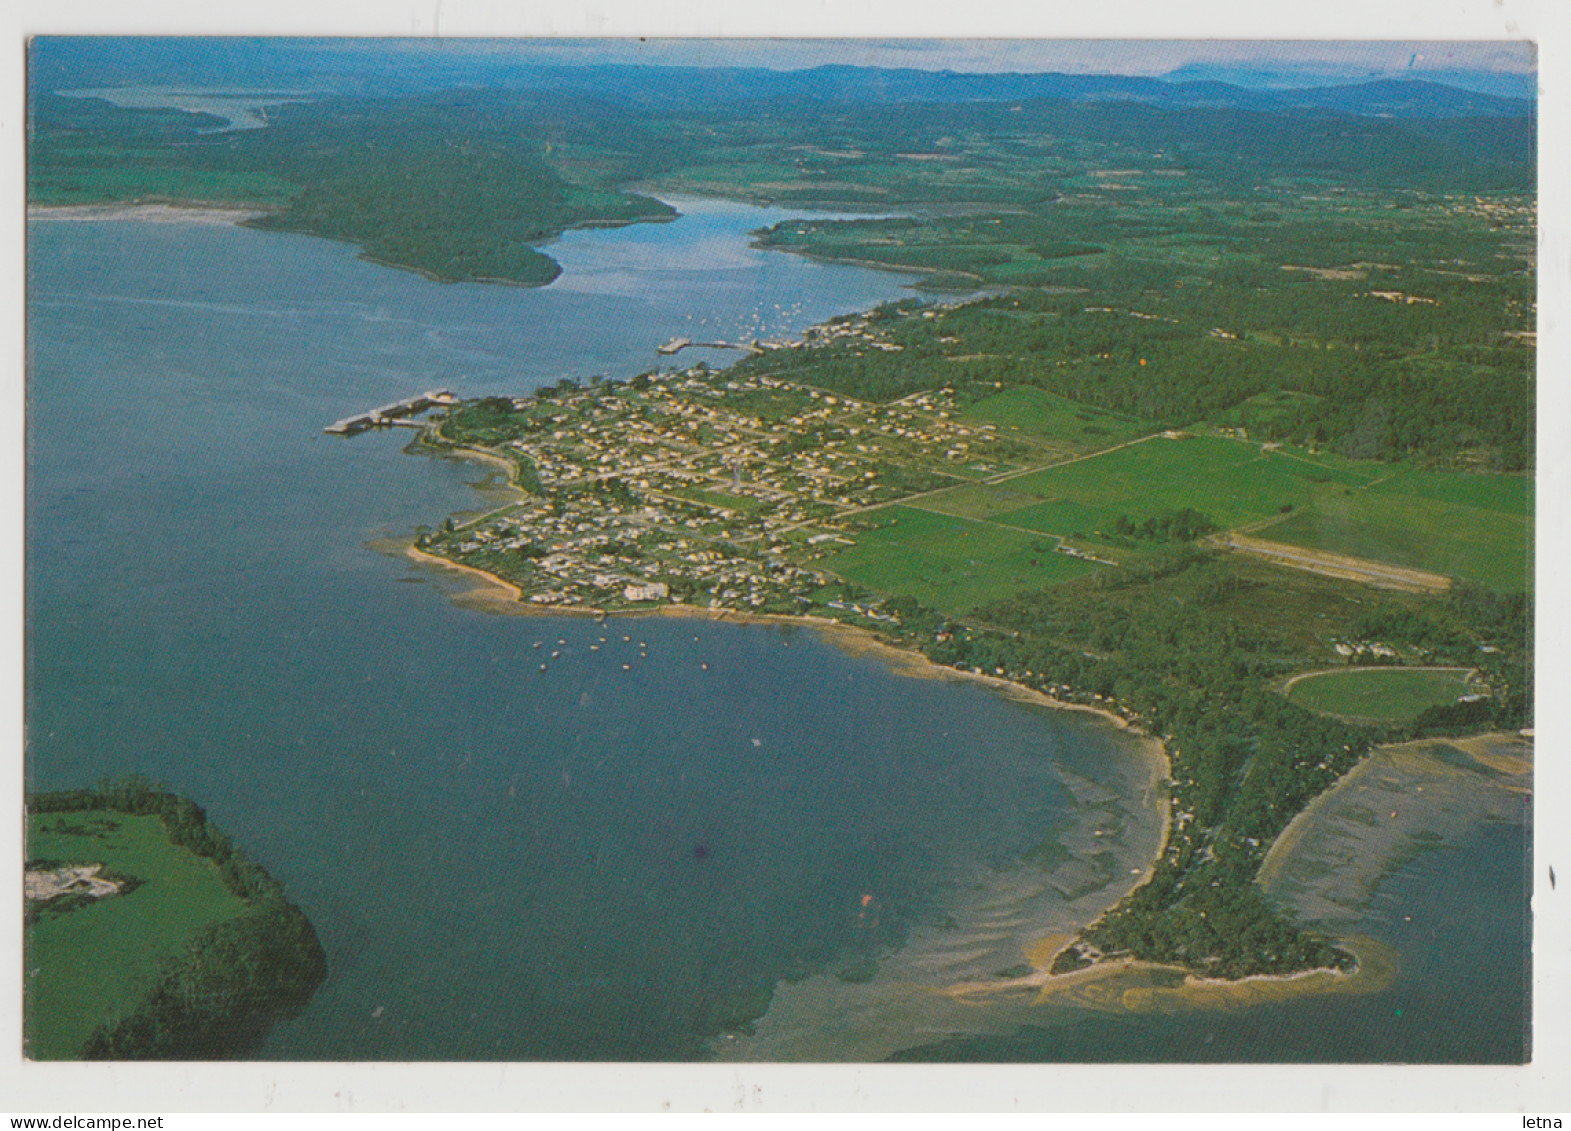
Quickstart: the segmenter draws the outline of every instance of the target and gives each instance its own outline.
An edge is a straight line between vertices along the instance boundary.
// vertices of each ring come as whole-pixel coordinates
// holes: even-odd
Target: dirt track
[[[1451,586],[1450,577],[1353,557],[1262,540],[1236,533],[1218,537],[1216,541],[1220,547],[1253,555],[1286,567],[1356,581],[1378,587],[1417,592],[1443,591]]]

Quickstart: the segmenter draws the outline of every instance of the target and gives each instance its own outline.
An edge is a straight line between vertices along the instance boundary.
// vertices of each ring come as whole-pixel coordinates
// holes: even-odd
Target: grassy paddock
[[[1261,536],[1276,542],[1368,558],[1473,581],[1502,592],[1523,592],[1529,582],[1532,485],[1521,476],[1472,475],[1403,469],[1363,490],[1317,492],[1313,504],[1261,532]]]
[[[1122,514],[1137,523],[1161,513],[1192,507],[1225,529],[1268,521],[1257,534],[1271,541],[1369,559],[1473,581],[1500,592],[1522,592],[1527,585],[1531,550],[1532,480],[1520,475],[1460,473],[1308,455],[1294,450],[1264,451],[1257,445],[1215,436],[1192,436],[1181,440],[1151,439],[994,484],[967,484],[922,500],[923,508],[967,519],[982,519],[1065,537],[1105,530]],[[999,399],[1023,416],[1029,398]]]
[[[1075,451],[1091,451],[1132,438],[1151,428],[1147,425],[1130,418],[1088,407],[1030,386],[1018,386],[975,402],[967,407],[962,414],[964,421],[991,423],[1024,439],[1064,446]]]
[[[1154,438],[993,484],[965,485],[923,501],[924,507],[964,517],[988,518],[1061,536],[1096,529],[1124,514],[1137,522],[1164,512],[1193,507],[1224,527],[1258,521],[1308,504],[1324,489],[1357,489],[1374,477],[1372,472],[1333,460],[1317,461],[1278,452],[1266,452],[1256,445],[1208,435],[1178,439]]]
[[[1001,486],[1034,496],[1039,502],[1002,514],[1001,520],[1050,533],[1071,533],[1061,529],[1066,503],[1076,504],[1075,516],[1103,526],[1125,513],[1137,523],[1160,513],[1192,507],[1223,527],[1238,526],[1306,505],[1314,496],[1317,481],[1341,480],[1349,475],[1341,469],[1307,463],[1248,444],[1215,437],[1191,437],[1177,440],[1158,438],[1009,481]]]
[[[1396,723],[1410,721],[1429,708],[1454,702],[1468,691],[1468,669],[1419,670],[1398,668],[1336,671],[1308,676],[1294,683],[1287,694],[1290,701],[1309,710],[1361,722]]]
[[[1090,572],[1098,567],[1054,551],[1052,540],[969,520],[896,505],[868,516],[878,526],[855,534],[856,546],[844,548],[823,563],[838,575],[882,594],[913,596],[927,606],[951,613],[968,612],[979,606],[1025,591],[1050,585]]]
[[[126,895],[107,897],[58,915],[47,910],[25,932],[26,1041],[29,1055],[36,1059],[74,1058],[93,1029],[130,1011],[152,986],[162,964],[185,949],[206,926],[242,914],[247,905],[225,887],[216,864],[170,842],[163,821],[157,816],[134,816],[109,810],[35,814],[28,819],[26,858],[68,864],[102,863],[108,873],[143,881]]]

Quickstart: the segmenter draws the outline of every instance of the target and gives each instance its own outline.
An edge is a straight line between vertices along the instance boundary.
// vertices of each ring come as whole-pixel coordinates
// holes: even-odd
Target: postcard
[[[1465,1065],[1516,1068],[1534,1061],[1533,897],[1553,876],[1533,855],[1539,126],[1537,49],[1522,40],[257,38],[42,34],[27,51],[25,878],[21,1040],[28,1062],[497,1065]]]

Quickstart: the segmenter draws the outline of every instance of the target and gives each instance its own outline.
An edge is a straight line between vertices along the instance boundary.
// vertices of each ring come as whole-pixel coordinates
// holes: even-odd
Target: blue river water
[[[332,420],[425,389],[519,394],[564,376],[629,376],[656,364],[654,346],[673,336],[774,337],[905,294],[902,277],[752,250],[746,234],[787,214],[739,205],[683,201],[678,222],[566,234],[549,248],[565,272],[549,289],[440,284],[361,261],[346,245],[214,224],[39,219],[28,226],[27,777],[30,788],[64,787],[137,771],[196,799],[274,875],[313,920],[328,952],[330,978],[303,1014],[275,1030],[262,1055],[280,1059],[679,1059],[705,1056],[707,1035],[748,1011],[776,981],[881,952],[950,914],[944,884],[1008,871],[1045,843],[1098,837],[1136,859],[1154,848],[1154,816],[1133,801],[1143,769],[1106,730],[1004,700],[977,686],[906,678],[803,630],[656,618],[593,621],[485,615],[446,599],[458,582],[370,548],[486,501],[483,468],[403,453],[401,431],[339,440],[320,432]],[[1045,1043],[1010,1038],[991,1055],[1050,1059],[1195,1059],[1179,1032],[1129,1019],[1085,1018]],[[1302,1041],[1297,1002],[1226,1044],[1222,1059],[1293,1059]],[[542,675],[535,644],[562,654]],[[1352,1059],[1426,1059],[1397,1049]]]

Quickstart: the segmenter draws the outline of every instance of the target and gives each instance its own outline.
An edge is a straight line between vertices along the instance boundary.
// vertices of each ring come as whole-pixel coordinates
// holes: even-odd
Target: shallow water
[[[362,262],[340,244],[210,225],[38,221],[29,226],[28,785],[47,789],[137,770],[200,800],[278,878],[319,928],[331,976],[303,1016],[275,1031],[263,1055],[299,1059],[672,1058],[710,1055],[709,1032],[763,1008],[761,993],[786,976],[748,1049],[762,1056],[810,1055],[812,1032],[867,1030],[866,1054],[998,1060],[1518,1060],[1521,1054],[1525,830],[1495,823],[1411,859],[1379,885],[1365,928],[1402,955],[1396,979],[1382,992],[1219,1011],[1135,1014],[1064,1005],[929,1009],[932,984],[990,977],[1022,960],[1033,939],[1112,895],[1155,843],[1154,812],[1137,801],[1149,767],[1106,729],[1005,701],[974,685],[908,679],[800,630],[644,617],[597,629],[591,621],[487,616],[446,599],[471,583],[367,548],[482,502],[483,468],[403,454],[399,432],[341,440],[320,434],[326,422],[434,386],[469,395],[522,392],[565,375],[629,376],[657,363],[653,346],[674,336],[771,337],[902,294],[900,277],[752,251],[746,233],[786,215],[742,206],[684,203],[680,222],[568,234],[551,247],[565,275],[546,290],[442,285]]]
[[[353,249],[309,238],[206,225],[37,221],[29,226],[28,783],[42,789],[139,771],[197,799],[280,880],[318,926],[331,976],[302,1017],[275,1030],[264,1056],[312,1059],[696,1057],[715,1027],[753,1010],[776,979],[879,953],[949,914],[958,877],[1008,872],[1028,850],[1107,826],[1127,853],[1154,837],[1152,813],[1124,801],[1146,766],[1106,737],[969,685],[908,679],[799,630],[657,619],[614,622],[602,647],[593,622],[486,616],[446,599],[465,583],[367,548],[477,503],[483,468],[403,454],[399,431],[344,440],[320,434],[329,421],[433,386],[464,394],[519,393],[566,375],[628,376],[655,364],[654,346],[676,335],[774,336],[902,294],[901,277],[752,251],[746,234],[786,214],[736,205],[684,203],[677,223],[569,233],[551,247],[565,275],[546,290],[440,284],[356,260]]]
[[[1154,1014],[1057,1006],[1043,1008],[1008,1034],[935,1041],[897,1054],[894,1059],[993,1062],[1227,1063],[1232,1062],[1521,1064],[1529,1050],[1529,930],[1524,890],[1530,834],[1521,824],[1491,822],[1478,827],[1458,843],[1420,854],[1380,884],[1363,926],[1364,933],[1385,944],[1397,955],[1397,971],[1388,987],[1371,994],[1306,995],[1285,1002],[1225,1009],[1179,1009]]]

